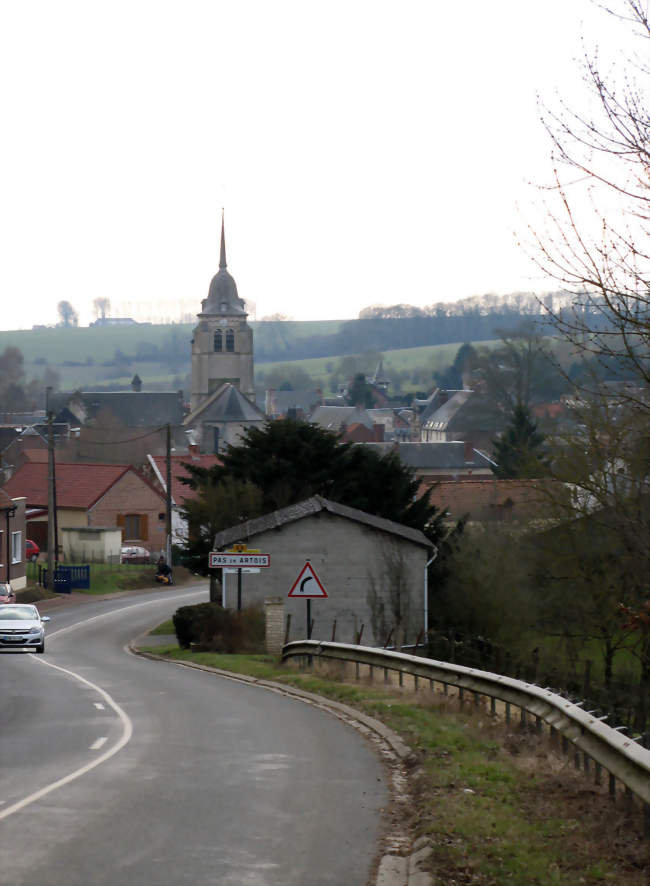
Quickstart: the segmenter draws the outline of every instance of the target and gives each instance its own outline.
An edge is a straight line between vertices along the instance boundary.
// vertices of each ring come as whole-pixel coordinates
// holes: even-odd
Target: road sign
[[[258,574],[261,570],[257,567],[241,567],[240,569],[227,567],[229,568],[223,568],[223,572],[227,574],[235,574],[240,571],[245,574]]]
[[[270,567],[270,554],[262,553],[245,553],[223,552],[211,551],[209,555],[209,568],[219,568],[228,567],[232,568],[251,567]]]
[[[288,594],[289,597],[297,598],[327,598],[328,596],[320,580],[314,570],[309,561],[307,561]]]

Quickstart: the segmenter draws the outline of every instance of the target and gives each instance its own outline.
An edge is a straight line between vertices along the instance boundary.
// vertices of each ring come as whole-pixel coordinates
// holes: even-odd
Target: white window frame
[[[12,565],[22,563],[23,561],[23,552],[24,548],[23,541],[23,533],[21,529],[16,531],[12,531]]]

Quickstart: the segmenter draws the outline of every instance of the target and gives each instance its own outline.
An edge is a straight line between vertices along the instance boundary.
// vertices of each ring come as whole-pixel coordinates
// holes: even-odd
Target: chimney
[[[373,442],[384,442],[384,425],[380,423],[373,423]]]
[[[133,378],[131,382],[131,387],[134,392],[140,392],[142,388],[142,382],[138,374],[136,373]]]
[[[472,441],[468,440],[464,440],[464,458],[465,464],[474,464],[475,457],[474,456],[474,449]]]
[[[439,395],[439,405],[443,405],[444,404],[448,401],[449,397],[448,396],[448,392],[444,390],[440,390]]]
[[[198,444],[189,444],[188,448],[190,456],[191,456],[192,460],[199,460],[200,456],[200,452]]]

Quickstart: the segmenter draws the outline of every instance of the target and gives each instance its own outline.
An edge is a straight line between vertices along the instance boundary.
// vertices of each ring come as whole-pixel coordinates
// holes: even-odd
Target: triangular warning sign
[[[309,561],[307,561],[288,594],[289,597],[308,598],[327,598],[328,596],[320,580],[314,570]]]

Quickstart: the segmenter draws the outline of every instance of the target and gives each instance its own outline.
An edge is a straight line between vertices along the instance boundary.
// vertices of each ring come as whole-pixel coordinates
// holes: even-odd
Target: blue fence
[[[59,566],[54,569],[53,584],[52,590],[57,593],[70,593],[74,588],[90,589],[90,565],[73,565],[71,566]],[[48,588],[48,569],[42,569],[42,586]]]

